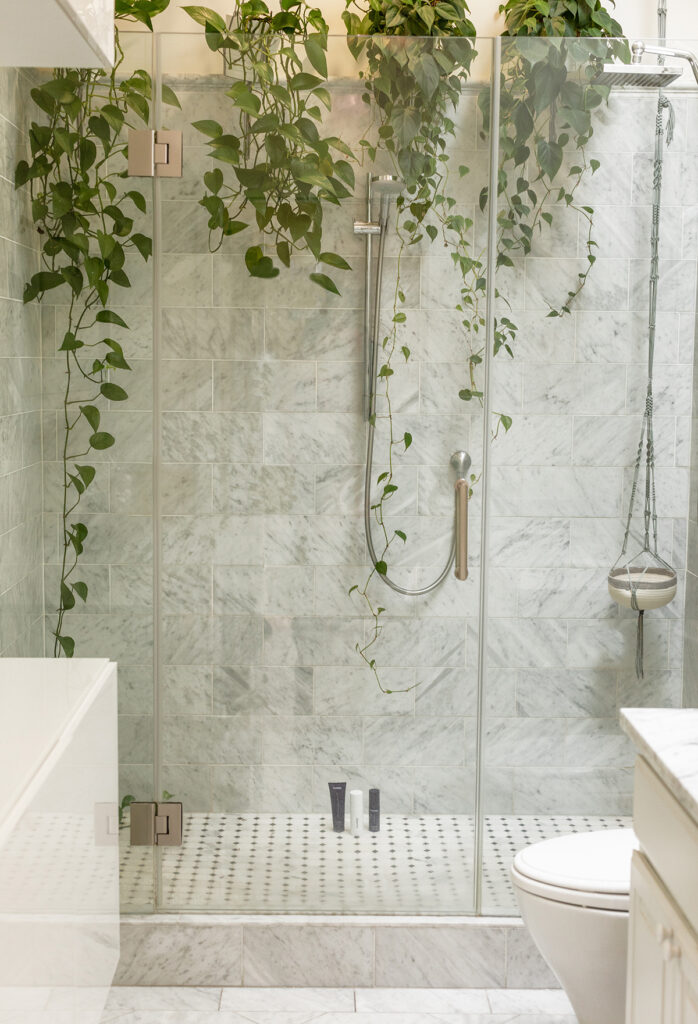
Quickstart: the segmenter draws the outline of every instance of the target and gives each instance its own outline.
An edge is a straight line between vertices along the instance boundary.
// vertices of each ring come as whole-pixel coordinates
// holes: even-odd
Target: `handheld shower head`
[[[374,196],[381,199],[386,198],[388,199],[396,197],[404,192],[405,185],[403,181],[395,175],[386,174],[384,175],[371,175],[371,191]]]

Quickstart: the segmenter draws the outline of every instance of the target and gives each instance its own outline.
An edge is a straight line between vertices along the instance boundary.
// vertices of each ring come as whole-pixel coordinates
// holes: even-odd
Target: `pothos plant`
[[[66,628],[65,616],[78,601],[87,602],[89,585],[76,572],[88,538],[88,526],[77,518],[79,504],[96,477],[95,456],[115,445],[115,436],[101,422],[111,403],[124,403],[129,396],[123,384],[130,367],[120,342],[107,335],[129,326],[110,306],[119,301],[120,290],[129,288],[132,258],[148,260],[152,252],[152,238],[137,229],[137,216],[146,212],[145,194],[127,185],[127,128],[148,126],[152,81],[144,69],[123,75],[124,53],[119,37],[118,20],[137,22],[152,30],[152,18],[167,8],[169,0],[116,0],[115,65],[110,69],[54,69],[47,81],[33,89],[31,95],[44,117],[32,123],[29,135],[31,159],[18,162],[15,174],[15,189],[28,189],[31,197],[31,215],[40,243],[40,268],[25,285],[23,301],[55,302],[61,340],[58,351],[65,367],[59,431],[61,478],[59,573],[53,656],[74,656],[75,641]],[[170,89],[163,93],[164,102],[178,103]]]
[[[594,84],[599,62],[613,58],[629,61],[629,50],[620,25],[599,0],[509,0],[499,8],[505,16],[505,33],[512,37],[528,37],[524,43],[508,39],[503,46],[501,103],[500,107],[498,247],[500,262],[512,262],[512,255],[529,255],[538,233],[553,223],[555,207],[573,210],[586,223],[585,263],[560,306],[550,305],[548,316],[554,317],[570,313],[571,305],[583,289],[596,259],[593,234],[594,208],[576,199],[584,181],[599,169],[600,161],[588,157],[587,148],[593,134],[593,115],[609,96],[609,87]],[[479,98],[487,132],[490,110],[489,89],[482,92]],[[488,202],[488,188],[483,188],[479,202],[483,210]]]
[[[474,252],[469,238],[473,223],[458,212],[456,200],[449,190],[448,144],[455,135],[454,116],[474,53],[459,37],[475,35],[464,3],[425,4],[417,0],[370,0],[361,17],[349,10],[344,15],[355,56],[365,52],[366,101],[377,111],[378,142],[362,142],[372,160],[380,148],[388,152],[406,184],[405,196],[397,200],[397,223],[403,251],[425,238],[446,244],[461,278],[460,300],[467,380],[459,385],[459,397],[467,402],[483,399],[476,372],[484,357],[482,338],[486,324],[481,310],[487,284],[483,253]],[[608,90],[593,85],[596,58],[625,55],[624,43],[586,40],[583,46],[571,39],[553,45],[541,43],[535,60],[523,61],[513,42],[505,48],[500,140],[499,203],[505,202],[498,215],[497,268],[514,266],[513,255],[529,255],[535,231],[552,223],[551,202],[559,202],[583,215],[588,222],[587,265],[559,308],[551,307],[549,316],[565,314],[585,284],[594,261],[593,208],[576,203],[575,196],[585,175],[598,169],[599,161],[586,159],[585,148],[592,134],[591,113],[608,95]],[[383,553],[362,585],[352,587],[366,603],[374,624],[367,640],[356,648],[378,678],[373,648],[380,636],[382,608],[368,590],[375,576],[387,573],[387,553],[396,539],[406,541],[405,531],[385,527],[385,507],[398,489],[393,479],[393,450],[410,446],[412,436],[394,437],[390,399],[391,361],[398,348],[409,361],[409,349],[398,344],[399,325],[405,321],[404,295],[397,284],[392,327],[382,339],[385,358],[379,374],[384,386],[383,403],[388,424],[388,468],[376,480],[383,488],[373,509],[383,539]],[[507,32],[568,37],[621,35],[621,29],[598,0],[511,0],[500,9],[506,14]],[[495,321],[494,355],[503,350],[511,357],[518,328],[507,315],[499,315]],[[429,34],[447,39],[413,40],[405,47],[394,40],[357,38],[370,33],[404,36]],[[555,185],[567,146],[574,146],[579,156]],[[511,429],[511,416],[498,411],[493,434]],[[570,58],[584,63],[579,82],[565,70]],[[479,96],[487,126],[489,90]],[[531,181],[522,168],[530,159],[535,167]],[[488,206],[488,189],[480,193],[480,210]],[[458,166],[459,176],[469,174],[468,167]],[[506,295],[495,294],[507,305]]]
[[[406,188],[396,202],[396,230],[400,244],[391,324],[376,342],[383,347],[379,372],[381,412],[387,437],[385,466],[376,479],[377,497],[372,509],[381,540],[381,554],[362,583],[352,586],[371,617],[372,629],[357,649],[385,693],[373,652],[382,631],[381,618],[385,610],[371,593],[375,577],[387,574],[390,547],[397,541],[407,542],[405,530],[389,528],[385,519],[398,488],[395,478],[395,455],[411,446],[412,434],[395,435],[390,389],[395,357],[408,363],[412,352],[402,339],[402,326],[407,322],[406,299],[401,282],[402,259],[414,246],[434,244],[448,249],[459,283],[458,311],[464,348],[463,378],[457,382],[459,396],[465,403],[481,401],[483,396],[477,373],[484,357],[486,277],[482,253],[473,248],[473,219],[464,215],[454,195],[453,177],[465,177],[470,169],[462,164],[452,172],[448,150],[457,139],[456,114],[476,51],[474,45],[475,29],[464,0],[430,3],[419,0],[369,0],[367,7],[350,0],[344,18],[353,55],[364,64],[359,74],[365,85],[364,99],[375,115],[370,136],[360,143],[371,162],[385,152]],[[495,323],[494,351],[511,351],[517,326],[504,314]],[[496,429],[510,430],[512,420],[505,412],[498,412]],[[478,481],[473,473],[471,486]]]
[[[331,96],[326,87],[328,27],[320,10],[301,0],[281,0],[280,11],[274,14],[262,0],[235,0],[230,25],[216,12],[204,7],[184,7],[188,14],[204,28],[208,47],[222,54],[232,85],[225,95],[230,99],[230,115],[225,128],[215,120],[194,121],[194,127],[205,136],[217,166],[203,176],[207,194],[199,201],[208,214],[212,251],[220,248],[226,238],[243,232],[249,241],[244,258],[249,275],[260,278],[277,278],[281,266],[289,267],[295,254],[306,253],[313,257],[310,279],[324,290],[341,294],[331,273],[352,269],[340,254],[323,249],[323,203],[337,205],[352,194],[354,186],[353,153],[340,137],[322,134],[323,111],[331,110]]]

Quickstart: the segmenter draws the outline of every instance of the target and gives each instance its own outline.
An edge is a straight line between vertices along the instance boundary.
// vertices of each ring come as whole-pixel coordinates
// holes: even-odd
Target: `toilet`
[[[571,1003],[580,1024],[623,1024],[625,1017],[625,1001],[631,857],[638,844],[633,830],[628,828],[598,831],[561,836],[532,845],[516,854],[511,874],[523,919],[542,955],[559,980]]]

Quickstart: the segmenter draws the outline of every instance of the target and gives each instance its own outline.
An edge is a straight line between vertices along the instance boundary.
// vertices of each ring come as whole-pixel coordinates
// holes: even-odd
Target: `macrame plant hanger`
[[[653,373],[656,333],[657,298],[659,279],[659,248],[662,178],[665,136],[664,117],[666,111],[666,146],[671,145],[675,122],[673,106],[660,89],[657,103],[654,156],[650,275],[649,286],[648,377],[644,412],[634,471],[622,550],[608,577],[610,596],[621,605],[638,612],[636,656],[636,676],[641,679],[644,674],[644,611],[667,605],[677,592],[677,574],[658,552],[658,525],[656,501],[655,476]],[[627,554],[633,531],[633,519],[643,465],[645,474],[644,483],[643,537],[641,550],[628,559]],[[665,36],[666,8],[659,7],[660,36]]]

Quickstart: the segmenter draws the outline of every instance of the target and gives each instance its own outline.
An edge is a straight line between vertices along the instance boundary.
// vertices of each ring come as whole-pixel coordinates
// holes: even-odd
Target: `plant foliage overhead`
[[[138,229],[138,218],[146,213],[146,196],[127,182],[127,128],[148,126],[152,93],[151,75],[142,70],[122,75],[124,53],[116,29],[116,59],[112,69],[54,69],[50,77],[30,94],[43,115],[30,128],[31,159],[17,164],[14,187],[30,191],[32,219],[40,240],[40,268],[25,285],[24,301],[55,302],[61,340],[58,352],[66,367],[59,428],[61,495],[58,601],[54,637],[54,655],[73,656],[76,642],[66,629],[65,614],[88,597],[88,584],[75,573],[87,542],[88,526],[76,516],[80,501],[96,477],[95,458],[115,444],[115,438],[102,421],[105,411],[128,400],[124,375],[130,368],[120,341],[111,336],[129,327],[112,308],[152,252],[152,238]],[[141,23],[152,29],[152,19],[167,7],[169,0],[116,0],[116,18]],[[167,102],[178,102],[169,90],[162,98]]]
[[[499,227],[498,245],[500,257],[530,254],[537,233],[553,223],[555,207],[570,209],[580,216],[586,228],[584,265],[560,306],[550,306],[550,317],[570,312],[573,300],[580,294],[596,259],[593,232],[593,207],[576,199],[586,178],[599,170],[600,162],[586,154],[593,132],[593,117],[610,93],[608,87],[593,83],[600,60],[629,60],[628,44],[620,38],[623,30],[599,0],[510,0],[499,8],[505,16],[505,34],[516,37],[504,42],[502,55],[503,75],[500,116]],[[489,121],[489,90],[482,91],[479,100],[487,125]],[[488,189],[481,192],[481,208],[488,203]]]
[[[623,34],[621,26],[599,0],[510,0],[500,5],[499,12],[505,14],[506,33],[511,36],[568,37],[572,36],[607,37],[620,38]],[[614,7],[616,0],[610,0]]]
[[[323,203],[337,204],[352,195],[354,186],[353,152],[338,136],[322,134],[323,112],[332,108],[327,83],[327,25],[320,10],[301,0],[282,0],[280,12],[273,13],[262,0],[235,1],[231,26],[217,13],[205,7],[186,7],[187,14],[204,27],[208,47],[222,53],[232,84],[227,93],[231,109],[224,126],[212,119],[195,122],[194,127],[207,138],[211,154],[219,166],[205,175],[206,194],[200,201],[208,214],[213,250],[221,246],[225,238],[244,232],[250,240],[245,253],[246,268],[253,277],[272,278],[280,274],[279,264],[289,268],[294,254],[309,253],[316,262],[309,278],[326,290],[340,294],[331,272],[351,268],[338,253],[323,250]]]

